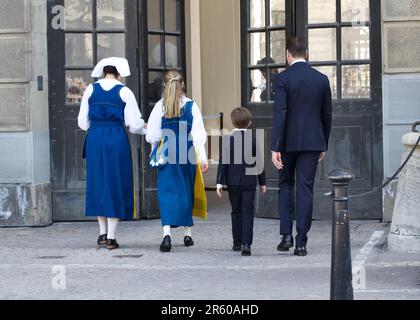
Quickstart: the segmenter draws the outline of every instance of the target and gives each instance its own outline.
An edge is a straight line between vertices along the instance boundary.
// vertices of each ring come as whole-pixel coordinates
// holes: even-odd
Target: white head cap
[[[113,66],[117,69],[119,74],[124,78],[129,76],[131,75],[128,61],[124,58],[113,57],[109,57],[109,58],[102,59],[95,67],[91,75],[94,78],[100,78],[104,76],[104,72],[103,71],[104,67],[109,66]]]

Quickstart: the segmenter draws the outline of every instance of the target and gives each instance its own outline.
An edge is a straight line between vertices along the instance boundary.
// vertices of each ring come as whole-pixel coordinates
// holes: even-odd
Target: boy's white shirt
[[[205,149],[205,145],[207,141],[207,133],[205,129],[202,115],[198,106],[194,101],[192,109],[193,121],[191,132],[191,136],[193,141],[193,144],[198,154],[199,159],[202,164],[208,163],[206,150]],[[152,145],[152,148],[161,140],[163,132],[162,131],[162,118],[164,117],[163,106],[163,99],[156,103],[150,116],[148,122],[147,132],[146,137],[146,141]],[[186,103],[192,100],[184,96],[182,98],[182,107],[184,107]]]
[[[129,127],[129,132],[133,134],[138,134],[145,135],[146,131],[144,127],[145,123],[143,119],[133,92],[128,88],[124,86],[120,92],[120,97],[126,104],[124,112],[124,121],[126,126]],[[89,99],[93,93],[93,86],[92,84],[87,87],[82,99],[80,110],[78,118],[78,125],[82,130],[86,131],[90,128],[89,109]],[[123,85],[120,81],[113,79],[102,79],[98,81],[98,82],[105,91],[111,90],[114,86],[119,85]]]

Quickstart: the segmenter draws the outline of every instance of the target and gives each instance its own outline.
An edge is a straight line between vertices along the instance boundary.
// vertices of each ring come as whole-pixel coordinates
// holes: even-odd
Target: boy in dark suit
[[[232,207],[232,215],[233,251],[241,251],[243,256],[250,256],[253,237],[254,213],[254,205],[257,186],[257,180],[263,193],[266,193],[266,182],[264,170],[264,163],[257,145],[256,138],[249,129],[251,125],[252,116],[248,109],[242,108],[237,108],[232,112],[231,117],[232,124],[235,128],[233,133],[223,138],[222,154],[219,163],[217,178],[217,195],[222,198],[223,184],[228,186],[229,199]]]

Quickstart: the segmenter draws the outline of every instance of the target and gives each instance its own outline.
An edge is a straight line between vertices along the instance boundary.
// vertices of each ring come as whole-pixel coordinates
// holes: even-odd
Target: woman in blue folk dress
[[[208,169],[207,158],[205,147],[207,137],[201,113],[196,103],[185,96],[185,84],[182,76],[177,70],[172,70],[165,73],[163,98],[155,106],[149,119],[146,140],[154,147],[164,138],[167,144],[167,163],[158,167],[158,200],[163,229],[163,241],[160,248],[161,252],[171,252],[171,228],[184,227],[184,243],[187,248],[195,245],[192,237],[194,193],[194,186],[196,171],[196,153],[205,173]]]
[[[103,78],[87,88],[84,94],[78,119],[79,128],[88,131],[83,152],[83,156],[86,160],[86,216],[97,217],[100,229],[100,234],[97,244],[105,246],[110,250],[119,248],[115,235],[119,219],[130,220],[135,216],[136,205],[135,200],[133,170],[131,147],[125,127],[133,134],[144,134],[144,123],[133,92],[121,83],[120,78],[130,76],[129,64],[125,58],[108,58],[101,61],[95,68],[92,74],[94,78]]]

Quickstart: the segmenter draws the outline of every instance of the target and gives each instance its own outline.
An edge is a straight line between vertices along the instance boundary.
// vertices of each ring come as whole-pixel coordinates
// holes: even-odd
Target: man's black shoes
[[[248,245],[244,245],[242,246],[241,255],[244,256],[250,256],[252,255],[251,251],[251,247]]]
[[[233,251],[236,252],[240,252],[242,249],[242,245],[240,244],[234,243],[233,247],[232,248]]]
[[[294,252],[294,255],[298,256],[303,257],[307,255],[307,249],[304,247],[297,247]]]

